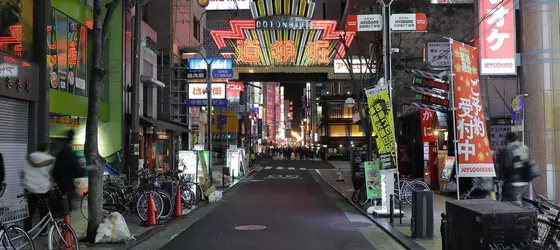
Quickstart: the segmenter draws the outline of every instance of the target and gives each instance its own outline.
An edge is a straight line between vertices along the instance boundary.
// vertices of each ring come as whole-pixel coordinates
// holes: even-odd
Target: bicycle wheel
[[[191,189],[185,185],[182,185],[181,190],[181,196],[182,207],[188,209],[190,209],[192,206],[193,205],[195,196]]]
[[[358,204],[361,206],[365,206],[368,200],[367,197],[367,192],[365,188],[365,187],[360,189],[358,197]]]
[[[162,212],[160,219],[164,220],[169,218],[171,217],[173,213],[174,207],[173,208],[174,203],[170,196],[167,193],[163,192],[158,192],[158,193],[162,198],[163,203]]]
[[[156,212],[156,218],[158,218],[159,219],[163,211],[163,198],[156,192],[150,191],[142,194],[138,197],[136,205],[136,210],[137,214],[142,221],[146,221],[147,219],[148,207],[148,194],[151,194],[155,206]]]
[[[425,183],[423,181],[415,180],[408,183],[408,184],[405,188],[404,197],[407,204],[412,205],[412,192],[415,191],[429,190],[429,186]]]
[[[2,237],[2,244],[5,250],[6,249],[29,250],[33,250],[35,249],[33,240],[26,231],[22,228],[16,225],[13,225],[8,227]]]
[[[52,233],[50,239],[48,243],[50,249],[66,249],[79,250],[79,245],[78,238],[73,228],[68,224],[61,220],[57,222],[57,227],[51,226]],[[58,231],[57,229],[58,226]]]
[[[109,206],[114,207],[116,203],[115,199],[112,194],[107,191],[103,190],[103,204],[104,208],[103,214],[108,213],[111,211],[105,209],[106,208],[105,204],[111,205]],[[89,194],[87,194],[83,196],[82,197],[80,205],[80,209],[82,214],[87,221],[88,217],[88,200]]]

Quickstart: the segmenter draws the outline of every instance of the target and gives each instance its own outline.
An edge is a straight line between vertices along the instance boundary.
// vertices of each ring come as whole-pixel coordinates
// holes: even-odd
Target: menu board
[[[441,180],[444,180],[449,181],[451,177],[455,163],[455,157],[451,156],[447,156],[444,161],[443,168],[440,177]]]

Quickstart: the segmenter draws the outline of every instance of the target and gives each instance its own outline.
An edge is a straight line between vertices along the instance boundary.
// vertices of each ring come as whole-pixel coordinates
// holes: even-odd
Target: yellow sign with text
[[[376,141],[379,153],[380,154],[391,154],[393,162],[393,166],[395,166],[396,160],[396,153],[394,132],[392,106],[389,95],[388,86],[384,85],[385,86],[379,86],[366,90],[369,113],[372,124],[373,130],[377,136]]]

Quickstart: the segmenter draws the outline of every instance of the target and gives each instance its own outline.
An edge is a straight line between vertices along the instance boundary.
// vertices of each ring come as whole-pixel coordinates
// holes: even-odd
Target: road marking
[[[282,167],[278,167],[275,169],[281,170],[284,168]]]
[[[301,170],[308,170],[305,168],[298,168]]]
[[[272,169],[272,167],[270,166],[268,166],[263,169]]]
[[[294,170],[296,168],[292,167],[287,168],[290,170]]]

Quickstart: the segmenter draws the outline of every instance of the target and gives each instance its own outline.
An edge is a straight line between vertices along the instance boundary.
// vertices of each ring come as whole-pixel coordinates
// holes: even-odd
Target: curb
[[[145,241],[157,233],[162,230],[167,226],[179,221],[187,216],[187,214],[180,218],[172,218],[159,225],[155,226],[147,231],[135,237],[137,239],[130,243],[130,245],[125,243],[122,247],[126,250],[131,249],[137,246]],[[221,190],[223,194],[228,191],[246,178],[250,176],[257,171],[253,170],[248,174],[239,179],[238,181],[226,188]],[[209,203],[205,202],[190,211],[192,212],[198,209],[207,205]]]
[[[404,234],[393,227],[388,223],[384,221],[381,221],[368,214],[364,211],[356,204],[349,199],[322,176],[320,172],[316,168],[316,172],[322,180],[326,183],[341,196],[346,200],[365,216],[373,222],[392,238],[397,241],[400,245],[409,250],[426,250],[422,247],[417,243],[410,239]]]

